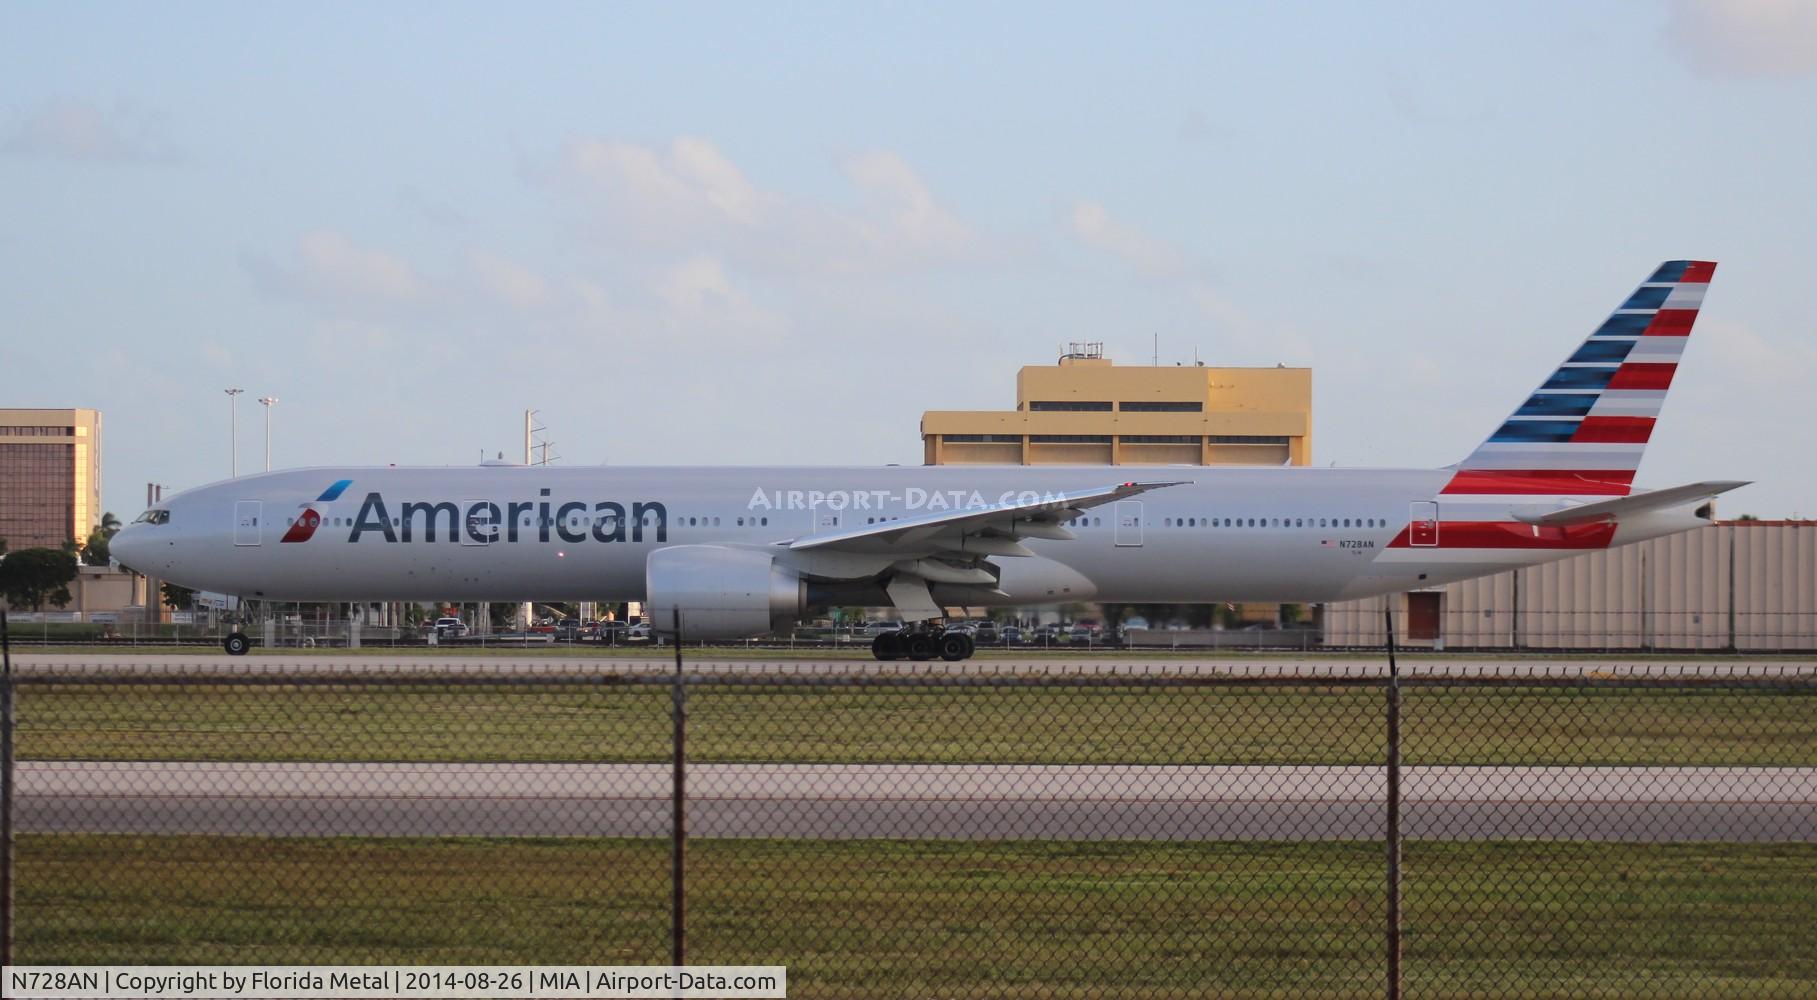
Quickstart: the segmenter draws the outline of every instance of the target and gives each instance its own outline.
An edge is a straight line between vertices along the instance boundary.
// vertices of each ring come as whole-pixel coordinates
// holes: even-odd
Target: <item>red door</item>
[[[1439,542],[1439,525],[1438,504],[1433,501],[1414,501],[1411,505],[1410,534],[1410,546],[1437,546]]]
[[[1437,640],[1440,636],[1441,592],[1413,592],[1407,594],[1407,637],[1411,640]]]

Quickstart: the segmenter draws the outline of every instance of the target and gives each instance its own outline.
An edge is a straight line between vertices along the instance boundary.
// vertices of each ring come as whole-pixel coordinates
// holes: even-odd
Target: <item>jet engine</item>
[[[679,545],[653,551],[646,563],[646,602],[652,630],[673,634],[677,611],[684,639],[729,639],[759,636],[800,618],[806,609],[806,586],[797,574],[780,566],[764,551],[712,545]]]

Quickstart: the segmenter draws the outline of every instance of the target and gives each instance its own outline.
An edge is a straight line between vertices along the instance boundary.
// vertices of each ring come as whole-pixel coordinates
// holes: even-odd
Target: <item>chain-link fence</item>
[[[792,675],[688,664],[687,675],[312,675],[37,672],[6,683],[17,707],[7,799],[16,840],[12,960],[23,963],[665,964],[679,947],[692,964],[786,964],[793,996],[1014,997],[1384,997],[1396,957],[1406,996],[1811,996],[1817,976],[1817,684],[1802,676],[1371,677]]]

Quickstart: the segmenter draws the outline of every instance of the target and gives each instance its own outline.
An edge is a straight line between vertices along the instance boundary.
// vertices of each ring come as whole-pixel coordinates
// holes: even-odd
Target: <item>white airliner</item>
[[[658,468],[534,467],[300,469],[247,476],[182,492],[150,510],[112,539],[112,552],[134,569],[190,587],[280,602],[643,600],[655,629],[700,639],[745,638],[833,605],[893,606],[913,626],[875,641],[878,658],[961,659],[972,654],[971,639],[933,624],[950,607],[1078,602],[1337,601],[1427,587],[1698,528],[1712,517],[1711,497],[1746,483],[1722,481],[1637,492],[1631,484],[1715,265],[1677,260],[1661,265],[1480,447],[1455,466],[1435,470],[1171,467],[1125,482],[1107,467]],[[228,651],[245,652],[247,640],[236,633]]]

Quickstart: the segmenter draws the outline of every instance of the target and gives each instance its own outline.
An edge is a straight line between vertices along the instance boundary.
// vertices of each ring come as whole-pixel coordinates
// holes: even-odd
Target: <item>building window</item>
[[[1072,435],[1055,434],[1051,435],[1030,435],[1030,443],[1050,443],[1054,444],[1069,443],[1110,444],[1112,439],[1111,435]]]
[[[1289,444],[1289,438],[1284,436],[1234,435],[1211,435],[1208,440],[1213,444],[1264,445],[1285,445]]]
[[[1020,444],[1022,439],[1020,435],[1000,434],[947,434],[941,439],[946,443],[1013,443]]]
[[[1119,407],[1122,412],[1203,412],[1203,402],[1153,401],[1126,401],[1120,403]]]
[[[1201,442],[1197,435],[1124,435],[1121,439],[1124,444],[1176,444],[1197,445]]]
[[[1113,404],[1108,401],[1030,401],[1027,408],[1032,412],[1052,412],[1056,411],[1075,412],[1107,412],[1113,410]]]

